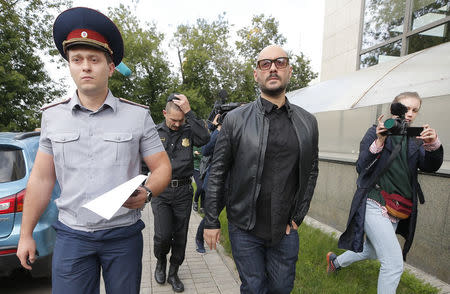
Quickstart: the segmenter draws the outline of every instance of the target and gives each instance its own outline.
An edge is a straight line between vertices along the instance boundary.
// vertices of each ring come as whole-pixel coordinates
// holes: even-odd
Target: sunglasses
[[[266,59],[258,60],[257,63],[257,67],[261,70],[265,71],[270,69],[272,67],[272,63],[274,63],[277,69],[283,69],[287,67],[289,63],[289,58],[287,57],[280,57],[272,60],[270,59]]]

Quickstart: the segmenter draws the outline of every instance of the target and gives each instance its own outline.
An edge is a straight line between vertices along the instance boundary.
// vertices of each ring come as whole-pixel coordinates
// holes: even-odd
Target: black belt
[[[193,183],[192,182],[191,178],[186,178],[182,179],[174,179],[169,183],[169,187],[175,188],[181,186],[189,184]]]

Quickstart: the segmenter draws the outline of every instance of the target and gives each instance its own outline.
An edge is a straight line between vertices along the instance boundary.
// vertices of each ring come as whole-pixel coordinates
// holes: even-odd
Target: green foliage
[[[291,56],[290,60],[290,64],[293,69],[292,76],[289,83],[287,90],[288,92],[308,86],[309,82],[314,79],[319,75],[312,71],[310,64],[310,60],[305,57],[303,53],[300,52],[300,55],[288,54]]]
[[[278,23],[275,18],[259,15],[252,17],[252,25],[238,31],[239,40],[235,43],[237,50],[230,43],[230,26],[223,13],[211,22],[200,18],[192,25],[180,25],[172,38],[172,45],[178,50],[180,62],[181,76],[174,72],[162,45],[165,35],[158,31],[154,23],[140,23],[130,7],[121,5],[117,8],[110,8],[108,14],[121,31],[125,47],[124,63],[132,70],[132,75],[126,78],[116,71],[109,82],[109,87],[115,95],[149,106],[155,123],[163,121],[162,110],[165,106],[167,96],[174,92],[184,93],[188,98],[192,108],[199,117],[207,118],[218,96],[219,90],[224,89],[229,93],[229,101],[249,102],[257,99],[259,92],[253,74],[256,54],[267,45],[272,44],[282,45],[287,41],[278,30]],[[60,97],[65,93],[61,82],[51,80],[44,68],[44,63],[38,55],[50,56],[51,62],[55,62],[60,66],[65,63],[52,42],[52,25],[56,14],[72,5],[70,0],[44,0],[16,1],[0,0],[0,101],[0,131],[11,130],[23,131],[32,129],[39,126],[40,116],[39,109],[43,104]],[[307,59],[301,53],[290,60],[295,69],[289,90],[306,86],[316,75],[312,72]]]
[[[278,28],[279,22],[273,17],[267,17],[263,14],[253,16],[252,21],[252,25],[239,30],[237,33],[241,40],[236,42],[236,46],[239,52],[245,59],[247,61],[255,62],[258,53],[264,48],[272,44],[276,44],[281,46],[285,44],[286,39],[283,35],[279,33]]]
[[[36,50],[49,52],[54,47],[51,36],[54,12],[67,5],[69,1],[47,1],[41,0],[19,1],[0,0],[0,123],[0,131],[17,131],[32,130],[40,125],[39,109],[43,104],[60,97],[64,92],[57,83],[52,83]]]
[[[149,106],[154,120],[157,122],[163,121],[162,109],[164,108],[166,99],[171,89],[175,88],[178,83],[177,79],[173,77],[170,71],[167,54],[163,51],[161,43],[165,35],[157,31],[155,24],[145,24],[145,28],[133,14],[130,7],[126,7],[122,4],[117,8],[113,9],[109,8],[109,15],[121,32],[124,41],[125,53],[123,61],[132,71],[131,77],[126,77],[117,72],[115,72],[109,82],[109,87],[115,96],[131,100]]]
[[[193,91],[196,93],[197,101],[202,103],[193,103],[192,108],[199,116],[204,117],[210,112],[218,93],[220,89],[232,90],[234,66],[234,54],[228,43],[229,35],[229,26],[223,15],[219,15],[217,20],[210,22],[204,19],[198,19],[195,25],[179,25],[172,41],[173,46],[178,50],[182,75],[182,86],[179,88],[180,92],[187,91]]]

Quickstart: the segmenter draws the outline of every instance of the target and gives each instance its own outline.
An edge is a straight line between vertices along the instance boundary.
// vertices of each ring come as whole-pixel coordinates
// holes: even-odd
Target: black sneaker
[[[327,272],[328,274],[332,273],[336,273],[340,268],[335,266],[335,261],[337,257],[337,255],[333,252],[328,252],[327,257],[326,255],[327,265]]]
[[[198,203],[197,202],[193,202],[193,209],[196,213],[198,210]]]

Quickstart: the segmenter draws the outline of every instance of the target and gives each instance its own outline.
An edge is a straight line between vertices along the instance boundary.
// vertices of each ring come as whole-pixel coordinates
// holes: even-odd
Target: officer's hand
[[[31,264],[35,263],[36,257],[36,245],[35,240],[31,237],[25,237],[21,235],[18,245],[17,252],[16,254],[19,259],[21,264],[25,269],[30,270],[32,269]],[[28,265],[27,261],[28,259],[29,263]]]
[[[219,241],[220,237],[220,229],[204,229],[204,239],[208,245],[211,250],[214,249],[216,249],[216,245]]]
[[[437,138],[437,134],[435,130],[431,128],[428,124],[424,124],[426,125],[423,125],[424,129],[421,133],[419,137],[416,138],[422,139],[425,143],[434,143]]]
[[[145,206],[145,201],[147,197],[147,193],[146,192],[143,188],[139,187],[138,187],[136,191],[134,191],[130,197],[126,200],[122,206],[127,208],[130,209],[136,209],[141,208]]]
[[[183,112],[185,114],[189,112],[191,110],[189,102],[186,96],[182,94],[178,94],[174,96],[180,99],[177,100],[177,99],[172,100],[174,104],[175,104],[180,107],[180,108]]]

